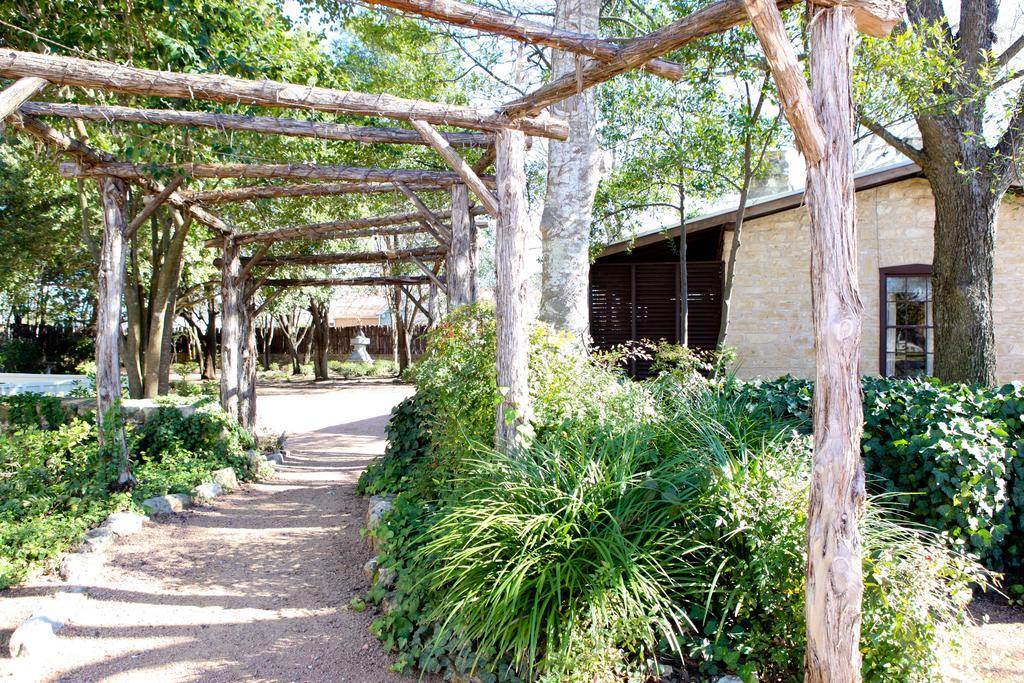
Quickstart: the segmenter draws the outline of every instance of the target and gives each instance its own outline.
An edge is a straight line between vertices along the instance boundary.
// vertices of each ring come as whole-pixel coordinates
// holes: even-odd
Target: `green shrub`
[[[361,494],[398,493],[406,490],[411,486],[423,486],[432,483],[427,473],[418,470],[426,461],[430,445],[426,423],[427,417],[422,396],[416,395],[404,400],[393,409],[387,428],[387,445],[384,455],[373,462],[361,475],[357,485],[357,492]]]
[[[22,428],[31,427],[54,428],[68,421],[70,414],[63,406],[60,397],[34,393],[26,393],[0,397],[0,404],[6,407],[7,414],[6,421],[11,428]]]
[[[398,366],[393,360],[375,360],[370,363],[347,361],[332,360],[328,363],[330,369],[345,379],[353,379],[370,377],[375,378],[394,377],[398,375]]]
[[[375,625],[376,633],[402,653],[404,665],[435,671],[483,671],[506,679],[595,680],[594,670],[653,676],[659,664],[689,662],[710,676],[732,671],[767,682],[798,679],[802,667],[806,505],[810,472],[810,440],[794,436],[791,423],[747,412],[744,403],[707,391],[697,394],[664,378],[655,388],[661,415],[655,423],[565,432],[514,457],[483,450],[464,465],[450,496],[430,504],[411,489],[395,498],[395,511],[377,533],[384,547],[383,565],[398,572],[396,591],[388,597],[390,609]],[[943,653],[965,620],[971,581],[986,582],[986,573],[965,556],[952,552],[938,535],[900,523],[898,516],[870,500],[861,525],[864,546],[865,612],[861,646],[866,681],[933,680]],[[380,586],[369,597],[384,598]]]
[[[198,382],[183,379],[173,382],[172,387],[173,393],[179,396],[185,397],[202,396],[213,398],[219,397],[220,388],[218,380],[202,380]]]
[[[1019,384],[990,389],[957,384],[945,386],[933,380],[863,378],[865,422],[862,444],[869,489],[910,494],[899,497],[917,520],[948,533],[953,540],[981,556],[992,568],[1019,567],[1024,561],[1024,521],[1024,440],[1021,416],[1024,411],[1024,389]],[[800,429],[809,432],[812,407],[813,382],[786,376],[777,380],[742,383],[733,388],[749,409],[801,420]]]
[[[252,438],[231,418],[214,406],[207,406],[186,417],[173,407],[161,407],[142,427],[128,429],[127,438],[138,485],[129,493],[110,493],[108,486],[118,476],[112,459],[99,448],[93,423],[76,418],[66,423],[51,423],[48,430],[34,425],[8,433],[0,432],[0,589],[20,582],[33,567],[47,564],[79,539],[82,533],[114,511],[138,504],[146,497],[174,492],[187,492],[200,483],[211,480],[212,471],[232,465],[241,479],[248,479],[248,463],[243,450],[252,446]]]
[[[4,342],[0,342],[0,372],[24,372],[28,373],[40,371],[44,358],[44,351],[35,341],[28,339],[15,338]]]

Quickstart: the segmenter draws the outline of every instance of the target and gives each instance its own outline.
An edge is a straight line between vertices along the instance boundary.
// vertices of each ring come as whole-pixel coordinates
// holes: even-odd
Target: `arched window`
[[[882,376],[901,377],[933,375],[934,327],[932,307],[931,265],[915,264],[880,268],[880,319],[881,327],[880,350],[880,368]]]

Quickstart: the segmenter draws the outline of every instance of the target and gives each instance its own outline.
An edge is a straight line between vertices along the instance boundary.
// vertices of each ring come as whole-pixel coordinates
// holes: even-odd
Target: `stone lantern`
[[[367,349],[371,341],[360,328],[351,340],[352,351],[348,359],[350,362],[357,362],[372,363],[373,359],[368,353]]]

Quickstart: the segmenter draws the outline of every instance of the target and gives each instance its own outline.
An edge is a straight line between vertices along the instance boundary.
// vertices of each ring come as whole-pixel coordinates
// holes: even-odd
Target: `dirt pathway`
[[[88,597],[75,620],[60,632],[60,658],[25,660],[0,659],[0,679],[15,681],[345,681],[370,683],[404,680],[389,671],[390,660],[367,630],[373,616],[348,609],[349,601],[368,589],[360,568],[371,554],[358,532],[365,520],[366,502],[353,493],[357,477],[370,459],[384,449],[384,427],[392,407],[411,392],[409,387],[380,383],[339,383],[329,388],[291,386],[261,390],[260,421],[276,431],[289,430],[290,457],[274,479],[217,500],[213,505],[150,524],[145,531],[118,544],[104,570],[88,588]],[[13,590],[1,611],[15,611],[43,591],[43,583]]]

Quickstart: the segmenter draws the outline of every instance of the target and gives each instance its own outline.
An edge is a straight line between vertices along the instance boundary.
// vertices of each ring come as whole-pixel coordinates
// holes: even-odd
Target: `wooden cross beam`
[[[180,73],[166,72],[76,58],[5,49],[0,52],[0,76],[7,78],[36,77],[44,78],[56,86],[65,85],[145,96],[207,100],[232,104],[309,109],[345,114],[379,116],[396,120],[421,119],[432,123],[484,130],[518,129],[532,135],[564,140],[568,135],[568,124],[549,115],[513,119],[490,109],[404,99],[384,94],[368,94],[266,80],[250,80],[215,74]]]
[[[272,256],[264,256],[260,262],[260,266],[305,266],[328,265],[406,261],[416,258],[423,260],[443,257],[447,251],[445,247],[420,247],[411,249],[387,250],[368,252],[359,252],[332,254],[306,255]],[[219,267],[222,259],[217,259],[214,264]],[[249,259],[241,258],[241,262],[245,263]]]
[[[419,224],[421,217],[417,211],[412,213],[398,214],[367,218],[359,218],[350,220],[291,226],[267,230],[236,234],[236,238],[239,244],[260,241],[272,241],[302,239],[325,239],[344,236],[351,231],[379,228],[398,225]],[[434,214],[439,218],[451,218],[451,210]],[[475,207],[477,213],[482,213],[482,208]]]
[[[50,147],[67,154],[84,164],[91,165],[110,163],[115,161],[111,155],[100,152],[79,141],[72,138],[34,117],[15,112],[7,119],[12,126],[34,137]],[[203,208],[187,200],[178,192],[172,192],[166,200],[169,204],[191,215],[195,220],[218,233],[225,235],[232,234],[236,230],[220,218]],[[159,195],[165,188],[162,184],[147,177],[136,181],[146,192]]]
[[[411,288],[405,285],[399,285],[402,292],[406,295],[407,299],[413,303],[415,307],[427,317],[429,324],[433,325],[434,319],[434,315],[425,307],[423,305],[421,300],[412,294]]]
[[[363,168],[343,166],[320,166],[313,164],[212,164],[208,163],[172,164],[138,164],[115,162],[94,164],[89,166],[73,163],[62,163],[58,169],[65,178],[92,178],[102,176],[109,176],[132,180],[151,178],[156,173],[178,173],[187,177],[200,178],[248,178],[369,182],[426,182],[450,187],[454,183],[462,182],[462,176],[453,172],[404,169]],[[493,183],[493,178],[481,179],[486,188],[487,181]]]
[[[743,0],[719,0],[662,28],[624,43],[616,56],[608,61],[591,63],[578,70],[553,80],[523,97],[499,107],[510,118],[530,116],[532,112],[540,112],[549,106],[627,71],[633,70],[652,60],[682,47],[696,40],[733,28],[747,20]],[[797,0],[780,0],[776,3],[781,10],[797,4]]]
[[[180,193],[188,200],[205,204],[214,204],[238,202],[256,199],[270,199],[315,196],[334,196],[348,194],[364,194],[398,192],[398,188],[392,183],[350,183],[322,183],[283,185],[267,185],[233,188],[221,190],[210,190],[188,191]],[[406,187],[415,192],[436,191],[445,191],[449,188],[444,183],[425,182],[405,183]]]
[[[415,193],[405,184],[396,182],[395,185],[407,198],[413,205],[421,216],[423,225],[438,241],[445,244],[449,244],[451,240],[451,233],[446,226],[442,224],[439,217],[423,203]]]
[[[421,222],[404,225],[400,225],[378,228],[372,228],[348,230],[342,230],[334,232],[322,233],[310,236],[301,236],[285,238],[280,238],[280,241],[322,241],[340,239],[351,239],[369,237],[393,237],[418,234],[429,232]],[[219,246],[217,240],[208,240],[204,245],[213,248]]]
[[[368,143],[403,144],[424,145],[424,141],[415,131],[404,129],[371,127],[274,117],[251,116],[175,110],[145,109],[106,105],[98,106],[33,102],[28,102],[17,108],[23,113],[35,116],[50,116],[106,122],[128,122],[158,125],[168,125],[253,132],[265,134]],[[444,133],[446,140],[454,147],[486,147],[493,143],[493,135],[481,133]]]
[[[781,13],[773,0],[743,0],[744,7],[760,43],[778,88],[784,112],[796,139],[797,146],[804,155],[809,167],[818,163],[824,156],[827,138],[812,101],[811,93],[782,20]],[[905,8],[901,0],[828,0],[821,2],[814,3],[826,7],[842,7],[852,10],[855,22],[873,35],[884,36],[901,20]]]
[[[0,93],[0,123],[4,120],[24,103],[47,86],[49,82],[45,79],[33,77],[26,77],[18,80]]]
[[[184,177],[179,175],[174,178],[162,191],[157,194],[147,196],[144,201],[144,206],[128,225],[125,229],[124,233],[126,239],[130,239],[144,222],[163,204],[167,201],[170,197],[184,181]]]
[[[412,120],[412,125],[448,164],[473,192],[491,215],[497,216],[500,210],[499,203],[489,190],[487,185],[483,180],[473,169],[443,138],[438,131],[426,121]]]
[[[297,278],[269,279],[263,284],[267,286],[284,287],[324,287],[347,286],[383,286],[406,285],[412,286],[429,284],[429,279],[425,276],[371,276],[369,277],[337,278]]]
[[[367,4],[380,5],[452,24],[499,35],[530,44],[539,44],[603,61],[609,61],[618,55],[620,47],[611,41],[590,35],[557,28],[516,16],[453,0],[363,0]],[[685,72],[682,65],[658,59],[654,59],[640,66],[647,72],[672,80],[680,80]]]

